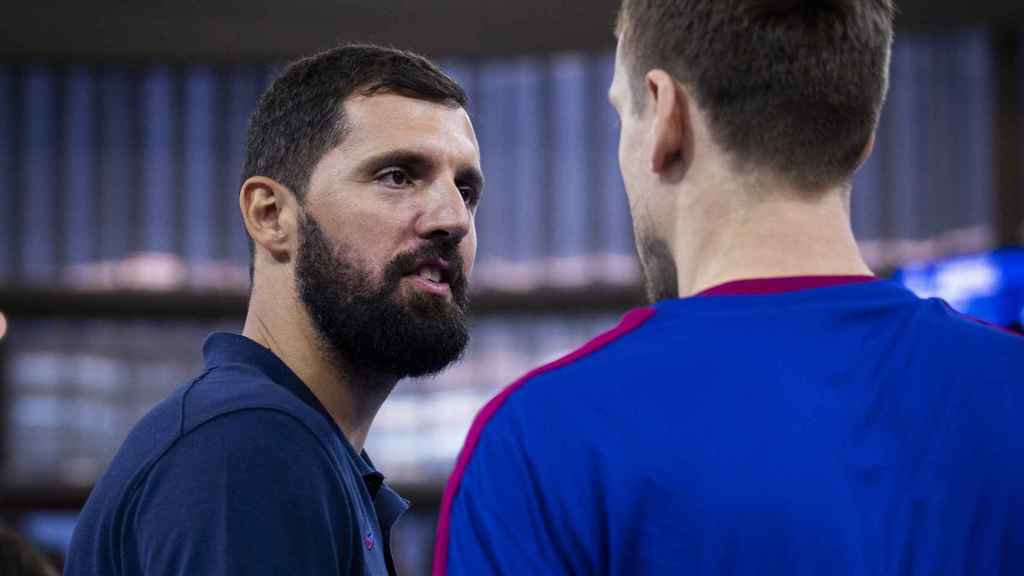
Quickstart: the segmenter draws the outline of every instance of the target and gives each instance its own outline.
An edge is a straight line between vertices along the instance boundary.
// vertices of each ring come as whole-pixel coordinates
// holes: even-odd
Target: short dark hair
[[[741,166],[772,169],[802,190],[814,190],[846,182],[852,176],[876,127],[887,88],[894,11],[892,0],[623,0],[619,16],[618,31],[623,54],[631,69],[630,84],[638,107],[643,108],[644,75],[651,69],[663,68],[690,89],[699,107],[707,113],[714,138]]]
[[[288,187],[299,199],[303,199],[311,173],[323,155],[343,140],[346,130],[343,102],[352,95],[369,96],[382,93],[391,93],[455,107],[466,107],[467,97],[462,88],[425,57],[408,51],[367,44],[349,44],[289,63],[261,97],[249,123],[242,181],[256,175],[270,177]]]

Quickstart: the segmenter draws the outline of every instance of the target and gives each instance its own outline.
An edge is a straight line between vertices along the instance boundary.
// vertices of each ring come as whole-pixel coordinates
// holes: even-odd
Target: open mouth
[[[447,262],[439,259],[430,259],[419,263],[414,272],[410,276],[421,289],[427,292],[439,295],[450,295],[452,291],[450,287],[453,275]]]

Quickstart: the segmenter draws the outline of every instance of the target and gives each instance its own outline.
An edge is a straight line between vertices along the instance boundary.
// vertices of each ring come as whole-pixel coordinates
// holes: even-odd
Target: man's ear
[[[296,198],[289,188],[268,177],[254,176],[244,181],[239,194],[239,204],[244,223],[248,233],[256,245],[266,250],[276,261],[283,262],[289,260],[297,249],[299,208]]]
[[[688,96],[683,88],[678,85],[672,76],[663,70],[657,69],[649,71],[645,78],[647,103],[653,110],[651,170],[659,174],[667,174],[681,168],[683,164],[689,161],[689,150],[687,149],[688,133],[691,129],[688,112]]]

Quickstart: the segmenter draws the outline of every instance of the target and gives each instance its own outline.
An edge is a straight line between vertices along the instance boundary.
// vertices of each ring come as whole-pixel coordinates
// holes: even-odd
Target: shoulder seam
[[[331,463],[332,472],[341,484],[345,484],[342,478],[337,478],[339,474],[330,450],[316,432],[302,419],[279,406],[269,405],[250,405],[219,413],[208,418],[186,432],[184,431],[183,418],[177,436],[154,457],[135,473],[123,492],[121,500],[126,506],[130,506],[138,495],[138,490],[155,466],[187,435],[220,418],[247,411],[260,411],[271,412],[284,415],[297,424],[315,439],[322,452]],[[129,518],[122,518],[121,532],[129,522]],[[193,385],[210,371],[208,370],[194,380]]]
[[[149,471],[184,434],[185,409],[186,399],[196,384],[204,379],[214,368],[206,367],[203,372],[193,378],[186,386],[181,396],[180,405],[177,411],[177,430],[173,440],[163,447],[152,461],[144,464],[141,469],[133,474],[117,500],[127,507],[131,506],[136,496],[136,490],[142,478],[146,477]],[[128,560],[126,556],[128,549],[125,540],[125,530],[128,520],[124,517],[125,511],[121,509],[115,518],[115,525],[118,530],[118,537],[121,551],[120,558],[122,566],[127,566]]]
[[[932,300],[938,301],[945,310],[956,318],[974,325],[983,327],[991,331],[1019,338],[1024,337],[1023,335],[1014,331],[1009,328],[981,319],[959,311],[953,308],[948,302],[937,298]]]
[[[214,369],[213,367],[208,367],[198,376],[190,382],[183,393],[178,415],[178,438],[184,433],[185,411],[186,399],[196,385],[197,384],[208,376]]]
[[[644,324],[657,313],[654,307],[646,307],[633,310],[626,314],[618,325],[594,338],[575,351],[561,358],[532,370],[507,387],[483,407],[474,420],[444,492],[440,513],[434,553],[433,570],[434,576],[443,576],[447,571],[447,563],[451,507],[472,454],[487,424],[510,396],[528,382],[541,375],[573,363],[595,353],[632,332]]]
[[[284,415],[296,423],[316,440],[318,444],[328,457],[330,457],[330,451],[316,431],[300,418],[279,406],[268,404],[255,404],[236,408],[215,414],[187,431],[181,429],[175,439],[171,442],[149,463],[140,471],[139,478],[147,476],[151,469],[166,456],[168,452],[184,438],[216,420],[239,413],[252,411],[271,412]],[[134,491],[134,485],[130,488]]]

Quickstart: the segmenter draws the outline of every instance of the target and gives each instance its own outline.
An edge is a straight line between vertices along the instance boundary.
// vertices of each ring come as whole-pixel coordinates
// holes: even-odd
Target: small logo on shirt
[[[373,550],[375,546],[375,541],[374,536],[372,532],[368,532],[365,537],[364,540],[367,550]]]

